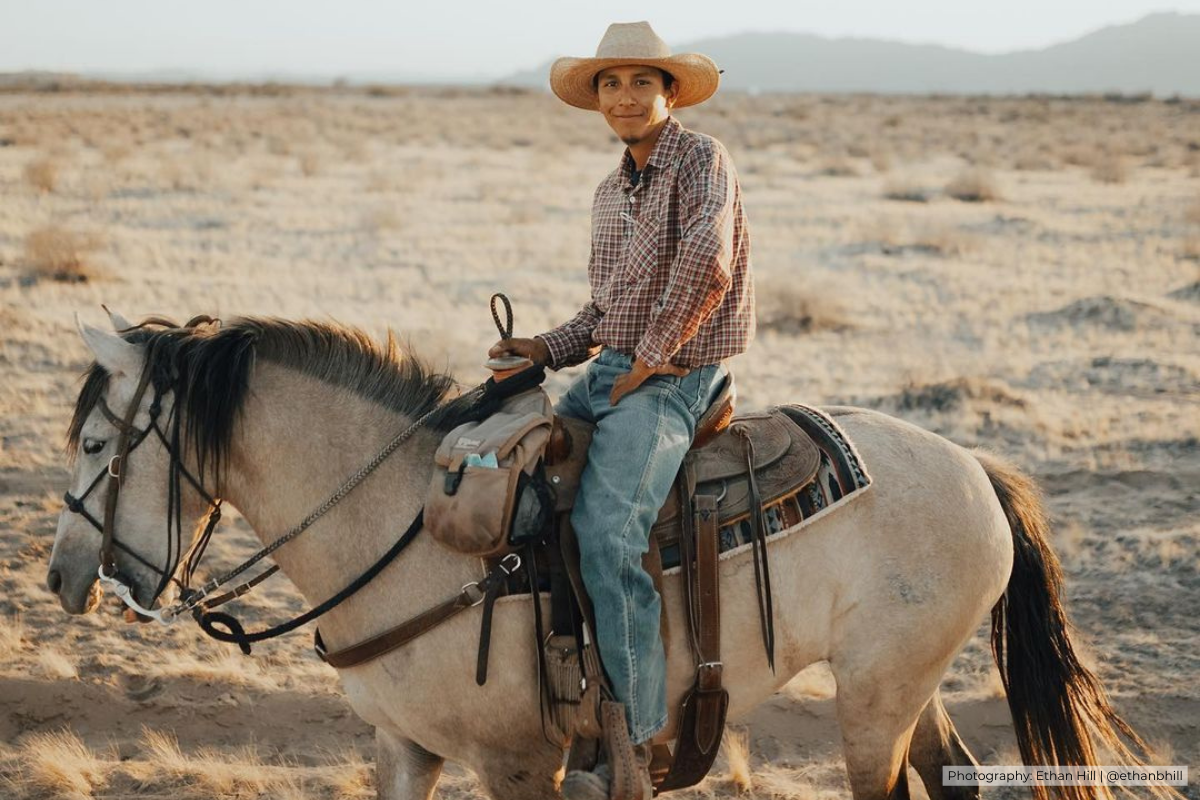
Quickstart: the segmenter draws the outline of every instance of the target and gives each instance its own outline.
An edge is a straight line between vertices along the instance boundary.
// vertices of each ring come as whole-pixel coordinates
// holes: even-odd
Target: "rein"
[[[98,575],[101,585],[109,590],[138,615],[168,625],[185,612],[190,612],[205,633],[218,641],[236,644],[247,655],[251,644],[285,634],[327,613],[369,583],[414,540],[424,526],[422,508],[399,539],[373,564],[334,596],[287,622],[249,634],[234,616],[211,610],[244,595],[278,571],[276,564],[244,583],[216,597],[211,595],[309,528],[342,501],[436,413],[443,408],[435,406],[395,436],[392,440],[301,522],[232,569],[212,579],[197,589],[190,588],[191,579],[221,517],[221,499],[210,495],[182,463],[179,439],[180,416],[174,413],[170,438],[159,424],[162,397],[168,388],[153,380],[154,351],[150,352],[132,400],[123,418],[115,415],[101,397],[98,404],[106,419],[118,429],[117,453],[78,498],[67,492],[63,496],[68,509],[82,516],[102,534]],[[154,431],[170,456],[168,540],[167,564],[161,570],[116,538],[115,514],[130,455]],[[536,368],[498,384],[492,378],[461,396],[470,403],[460,416],[460,421],[482,418],[492,413],[504,398],[544,381],[544,369]],[[182,581],[173,576],[184,558],[182,545],[180,475],[210,504],[206,524],[184,566]],[[117,548],[161,577],[159,585],[145,607],[137,601],[130,583],[123,581],[116,566]],[[95,518],[83,503],[107,476],[108,480],[103,523]],[[498,578],[489,574],[481,581],[466,585],[455,598],[469,598],[467,607]],[[148,427],[139,430],[133,424],[146,393],[153,384],[154,390]],[[150,608],[172,580],[181,587],[180,601],[158,609]],[[120,334],[150,325],[175,326],[167,320],[151,319]],[[208,317],[197,317],[183,328],[218,322]],[[506,575],[519,566],[519,559],[516,565],[505,563],[500,571]],[[431,610],[440,617],[448,603]],[[171,543],[172,519],[178,541]]]

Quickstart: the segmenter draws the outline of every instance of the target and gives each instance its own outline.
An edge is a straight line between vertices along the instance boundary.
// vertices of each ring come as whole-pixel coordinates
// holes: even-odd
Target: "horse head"
[[[133,328],[116,314],[110,316],[119,333],[112,333],[79,323],[79,332],[95,359],[86,373],[67,438],[73,469],[64,509],[60,514],[46,582],[69,614],[93,612],[101,598],[99,579],[106,578],[128,588],[131,599],[145,610],[173,598],[179,573],[196,541],[199,521],[210,506],[210,499],[183,461],[179,420],[173,413],[175,395],[163,365],[154,363],[155,339],[166,335],[167,327]]]

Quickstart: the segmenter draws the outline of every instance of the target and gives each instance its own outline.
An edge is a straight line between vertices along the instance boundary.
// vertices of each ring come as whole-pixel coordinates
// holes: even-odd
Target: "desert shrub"
[[[823,176],[832,177],[857,177],[860,173],[858,167],[848,158],[841,156],[838,156],[825,159],[818,169],[818,174]]]
[[[883,196],[887,199],[900,201],[925,203],[929,201],[932,193],[929,189],[911,178],[891,178],[885,185],[883,191]]]
[[[298,160],[301,172],[306,177],[314,177],[320,173],[322,166],[320,155],[313,151],[306,151],[300,155]]]
[[[1020,171],[1052,171],[1058,168],[1059,163],[1048,154],[1041,151],[1026,151],[1016,157],[1013,163],[1013,169]]]
[[[1184,259],[1200,261],[1200,236],[1189,236],[1184,240],[1181,255]]]
[[[984,169],[978,168],[972,168],[961,173],[944,187],[946,194],[955,199],[965,202],[989,202],[1001,199],[1001,195],[995,179],[992,173]]]
[[[1093,180],[1101,183],[1114,184],[1120,184],[1125,183],[1129,176],[1129,169],[1127,161],[1121,156],[1113,154],[1108,154],[1094,162],[1090,173]]]
[[[840,300],[824,292],[814,291],[812,286],[778,279],[770,279],[759,282],[756,293],[757,323],[760,329],[793,334],[810,333],[820,331],[841,331],[853,327]]]
[[[1186,222],[1196,225],[1200,225],[1200,198],[1198,198],[1184,210],[1184,218]]]
[[[34,276],[64,282],[81,283],[100,277],[100,272],[90,260],[91,254],[101,246],[97,237],[73,231],[54,225],[50,225],[32,231],[26,236],[24,246],[24,264]]]
[[[55,161],[48,157],[40,157],[26,164],[24,170],[25,181],[41,192],[53,192],[58,185],[59,175],[59,169]]]

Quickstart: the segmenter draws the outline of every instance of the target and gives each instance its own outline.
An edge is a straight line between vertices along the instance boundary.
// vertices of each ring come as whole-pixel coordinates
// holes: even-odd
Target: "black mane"
[[[452,376],[433,370],[388,333],[386,341],[379,343],[360,330],[331,323],[243,317],[216,329],[212,326],[184,327],[147,326],[123,333],[123,339],[144,346],[155,392],[173,392],[188,451],[195,456],[201,475],[208,468],[217,480],[226,461],[233,431],[248,391],[250,373],[256,358],[278,364],[331,384],[343,387],[413,419],[438,408],[425,425],[436,430],[447,430],[455,424],[458,387]],[[68,431],[68,448],[73,454],[77,449],[83,424],[107,390],[110,376],[107,370],[94,362],[86,371]]]

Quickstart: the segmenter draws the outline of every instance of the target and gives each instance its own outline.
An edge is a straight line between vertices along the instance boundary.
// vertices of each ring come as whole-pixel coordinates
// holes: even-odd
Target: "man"
[[[555,411],[596,424],[571,520],[579,541],[584,581],[596,609],[598,646],[615,695],[625,706],[631,739],[637,746],[645,794],[649,799],[649,741],[666,724],[665,659],[659,632],[660,599],[641,563],[651,527],[690,446],[698,420],[716,394],[727,373],[722,361],[745,350],[754,335],[754,299],[750,268],[750,245],[736,175],[724,146],[710,137],[685,130],[671,115],[671,109],[701,103],[716,91],[720,73],[710,58],[696,54],[673,55],[646,22],[610,25],[594,58],[562,58],[552,65],[551,86],[560,99],[574,106],[599,112],[627,147],[618,166],[596,189],[592,216],[592,245],[588,273],[592,297],[571,320],[532,339],[504,339],[491,348],[489,356],[520,355],[556,369],[584,362],[599,348],[599,355],[559,401]],[[568,800],[607,797],[607,770],[603,766],[594,773],[571,773],[562,786]]]

